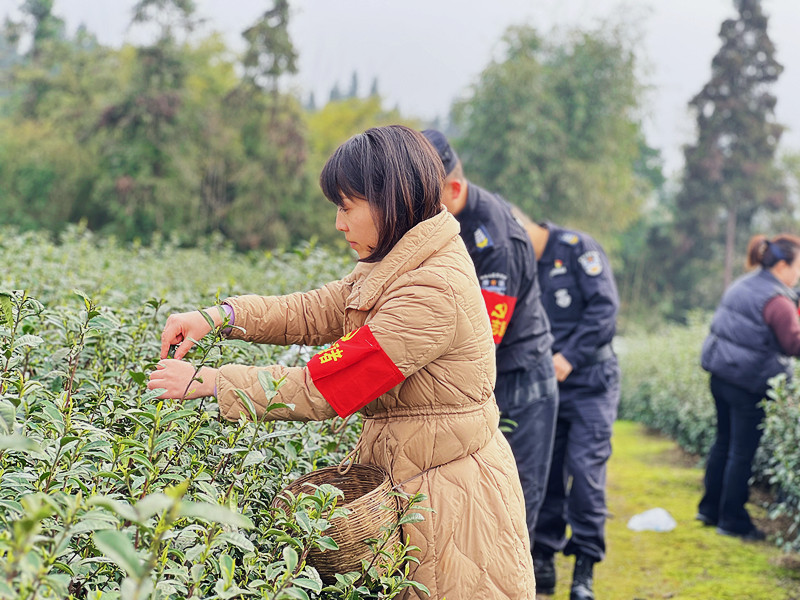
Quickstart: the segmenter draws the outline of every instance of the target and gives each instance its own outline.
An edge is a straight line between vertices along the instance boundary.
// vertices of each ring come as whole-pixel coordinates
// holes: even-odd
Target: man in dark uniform
[[[505,433],[515,457],[525,498],[527,521],[532,548],[537,515],[542,502],[547,481],[558,403],[558,390],[551,350],[553,338],[545,311],[541,302],[535,255],[526,231],[512,213],[510,205],[498,195],[490,193],[466,180],[459,159],[441,132],[429,129],[422,132],[438,152],[447,173],[442,202],[461,224],[461,236],[474,263],[491,322],[496,348],[497,377],[495,395],[502,417],[516,423]]]
[[[605,499],[606,469],[611,452],[611,435],[619,401],[619,366],[611,345],[615,332],[619,301],[615,281],[606,255],[600,245],[587,234],[564,229],[549,223],[535,224],[515,209],[515,214],[522,219],[530,236],[538,262],[538,273],[543,303],[551,322],[555,370],[559,385],[559,406],[553,455],[545,499],[540,511],[535,532],[534,565],[538,592],[552,594],[555,587],[554,553],[559,551],[576,556],[570,600],[593,600],[593,564],[604,559],[606,506]],[[571,538],[566,540],[566,525],[571,528]]]

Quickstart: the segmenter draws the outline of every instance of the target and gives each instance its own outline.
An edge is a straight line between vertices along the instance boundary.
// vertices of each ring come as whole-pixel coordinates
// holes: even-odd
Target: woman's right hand
[[[160,358],[164,359],[169,357],[170,346],[178,345],[174,355],[174,359],[182,359],[195,344],[195,340],[199,340],[211,331],[211,327],[199,310],[188,312],[171,314],[168,318],[161,336],[161,351]],[[205,309],[205,313],[209,315],[216,326],[222,325],[223,319],[218,306]]]

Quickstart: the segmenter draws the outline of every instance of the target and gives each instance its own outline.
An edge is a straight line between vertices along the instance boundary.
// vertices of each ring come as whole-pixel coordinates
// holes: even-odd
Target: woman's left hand
[[[163,359],[158,362],[156,369],[150,375],[147,387],[151,389],[162,388],[166,390],[157,398],[164,399],[190,399],[214,395],[217,369],[202,366],[195,376],[195,367],[190,363],[182,360],[170,359]]]

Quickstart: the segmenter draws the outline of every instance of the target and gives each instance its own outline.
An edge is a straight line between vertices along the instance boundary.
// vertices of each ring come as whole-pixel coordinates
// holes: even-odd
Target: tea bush
[[[670,324],[649,332],[638,331],[614,342],[619,351],[622,373],[622,390],[618,418],[640,422],[673,438],[688,452],[698,456],[698,463],[705,457],[715,437],[716,413],[708,382],[710,376],[700,368],[700,351],[710,323],[710,315],[698,313],[691,316],[687,325]],[[784,517],[792,524],[776,541],[787,550],[800,551],[800,370],[795,360],[796,376],[789,382],[783,375],[772,380],[768,399],[763,402],[766,414],[763,437],[753,465],[753,475],[757,483],[767,486],[773,491],[774,501],[769,511],[772,518]]]
[[[649,332],[641,331],[633,332],[614,343],[619,350],[622,373],[622,385],[619,418],[640,422],[668,435],[693,454],[705,455],[713,442],[716,418],[713,400],[708,389],[708,374],[700,368],[700,347],[707,333],[710,320],[709,315],[693,314],[687,325],[668,324]]]
[[[149,247],[124,246],[95,237],[81,228],[71,228],[57,243],[40,234],[0,230],[0,258],[5,266],[0,287],[0,598],[90,598],[94,599],[185,598],[393,598],[410,584],[408,547],[383,548],[391,532],[376,532],[374,561],[357,572],[339,575],[335,584],[325,585],[306,559],[311,548],[332,549],[336,544],[325,534],[331,520],[342,513],[340,491],[325,485],[291,500],[288,509],[271,507],[273,498],[290,480],[315,468],[337,464],[352,447],[359,432],[360,422],[282,423],[256,419],[248,401],[249,416],[236,422],[222,421],[213,400],[161,401],[144,384],[158,357],[160,329],[168,311],[195,309],[215,302],[218,297],[243,293],[279,293],[312,288],[346,273],[352,261],[309,246],[295,252],[240,255],[213,239],[203,248],[187,250],[165,241]],[[261,346],[223,340],[217,332],[206,337],[187,357],[197,365],[229,362],[303,364],[311,349]],[[419,498],[408,498],[401,521],[421,519],[415,508]],[[280,383],[263,378],[261,385],[272,398]]]
[[[765,416],[763,441],[761,446],[763,467],[760,474],[776,491],[776,501],[769,512],[772,518],[784,517],[790,523],[785,532],[780,532],[777,542],[787,550],[800,551],[800,369],[795,363],[795,376],[788,382],[784,376],[776,378],[768,400],[764,402]]]

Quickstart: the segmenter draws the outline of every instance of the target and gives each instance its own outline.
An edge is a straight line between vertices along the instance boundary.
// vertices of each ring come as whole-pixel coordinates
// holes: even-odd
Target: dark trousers
[[[754,527],[745,506],[749,495],[749,481],[752,469],[752,463],[763,432],[759,426],[764,418],[764,411],[760,404],[764,394],[755,394],[711,375],[710,386],[717,410],[717,426],[716,439],[709,452],[704,480],[705,492],[699,504],[699,512],[723,529],[737,533],[747,533]]]
[[[551,467],[545,499],[538,518],[534,552],[548,554],[563,551],[565,555],[584,554],[599,562],[605,555],[605,522],[607,514],[605,495],[607,464],[611,454],[611,437],[619,400],[619,368],[615,359],[586,367],[579,371],[570,385],[560,385],[559,408]],[[567,541],[567,524],[572,534]]]
[[[502,419],[510,419],[517,424],[508,426],[511,431],[504,431],[515,458],[525,500],[526,520],[532,548],[537,516],[544,497],[553,445],[554,431],[558,405],[558,388],[552,366],[552,359],[549,353],[546,359],[550,362],[549,377],[547,368],[541,369],[519,370],[498,374],[495,389],[495,393]]]

